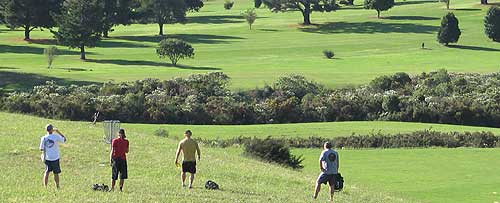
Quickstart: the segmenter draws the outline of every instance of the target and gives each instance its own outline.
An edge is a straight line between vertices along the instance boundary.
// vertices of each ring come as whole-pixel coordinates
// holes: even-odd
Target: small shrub
[[[49,70],[52,66],[53,61],[54,61],[57,56],[58,52],[58,50],[56,46],[50,46],[44,49],[44,55],[46,56],[48,64],[48,65]]]
[[[329,50],[324,50],[323,53],[326,58],[331,59],[334,57],[334,52]]]
[[[283,141],[278,140],[269,138],[265,139],[254,139],[245,143],[245,153],[249,155],[255,156],[263,159],[267,161],[273,162],[291,167],[297,169],[303,168],[302,164],[302,156],[295,156],[290,153],[289,147],[285,145]]]
[[[160,42],[159,46],[156,51],[160,58],[165,58],[165,57],[169,58],[172,64],[172,65],[177,66],[177,62],[181,59],[186,58],[193,58],[194,56],[194,50],[192,46],[188,43],[180,39],[170,38],[169,39],[165,39]]]
[[[169,132],[166,130],[162,128],[157,128],[159,129],[155,130],[154,134],[157,136],[162,137],[169,137]]]
[[[257,17],[257,15],[254,8],[250,8],[248,9],[242,13],[242,15],[245,19],[247,22],[249,26],[250,31],[252,29],[252,25],[255,21]]]
[[[227,0],[226,0],[224,4],[224,8],[227,10],[229,10],[233,7],[234,3],[233,1]]]

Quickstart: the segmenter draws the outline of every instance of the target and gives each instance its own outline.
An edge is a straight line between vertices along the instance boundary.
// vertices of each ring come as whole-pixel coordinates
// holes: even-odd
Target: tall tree
[[[488,37],[489,38],[496,42],[500,42],[500,7],[492,7],[494,6],[490,7],[485,17],[484,22],[485,29],[485,33]]]
[[[132,19],[133,5],[133,0],[104,0],[104,26],[103,37],[108,37],[110,32],[112,32],[115,25],[129,25]]]
[[[64,3],[61,14],[54,17],[59,27],[58,31],[52,31],[58,42],[71,48],[80,48],[80,59],[84,60],[86,59],[85,52],[85,47],[94,47],[101,38],[104,26],[103,17],[103,5],[101,0],[66,0]]]
[[[141,7],[141,14],[142,22],[153,22],[158,24],[159,28],[159,35],[164,36],[163,27],[166,24],[170,24],[182,22],[185,22],[187,9],[188,9],[184,0],[143,0]]]
[[[50,28],[56,25],[50,13],[59,13],[61,5],[63,0],[5,0],[4,4],[3,13],[5,21],[8,27],[13,28],[19,28],[19,27],[24,29],[24,40],[30,40],[30,32],[35,29],[40,28]]]
[[[459,28],[459,24],[458,20],[452,12],[450,12],[442,18],[441,25],[441,26],[438,32],[437,39],[439,43],[444,44],[445,44],[447,47],[449,43],[454,43],[458,42],[458,40],[461,34],[461,32]]]
[[[364,3],[364,8],[367,9],[373,9],[377,11],[377,17],[380,18],[380,12],[382,11],[386,11],[393,7],[395,4],[394,0],[365,0]]]
[[[270,9],[275,12],[284,12],[292,10],[298,10],[302,13],[303,17],[303,25],[310,25],[311,23],[310,16],[313,11],[328,12],[335,11],[338,7],[335,0],[262,0],[262,2]]]

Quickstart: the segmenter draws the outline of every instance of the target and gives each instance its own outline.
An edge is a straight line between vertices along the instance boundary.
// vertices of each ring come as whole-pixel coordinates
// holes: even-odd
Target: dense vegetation
[[[237,124],[342,121],[382,120],[458,124],[496,127],[500,126],[500,99],[499,95],[500,73],[484,74],[451,74],[444,70],[435,72],[425,73],[412,77],[405,73],[397,73],[391,76],[383,76],[375,79],[368,85],[356,88],[336,89],[329,89],[298,75],[292,75],[280,78],[272,85],[247,91],[231,91],[227,88],[230,78],[221,72],[193,75],[186,78],[178,78],[162,81],[155,79],[149,79],[126,83],[106,83],[104,85],[72,86],[60,86],[53,82],[38,86],[27,92],[16,92],[5,94],[0,103],[1,108],[7,111],[33,114],[45,117],[78,120],[87,120],[96,112],[100,112],[101,119],[118,119],[125,122],[202,124]]]
[[[268,138],[266,139],[246,139],[246,142],[240,144],[245,144],[245,154],[259,158],[267,161],[276,163],[296,169],[304,168],[301,164],[303,160],[301,156],[296,156],[291,154],[289,147],[281,140]]]
[[[331,142],[335,148],[353,148],[357,149],[362,148],[410,148],[433,147],[440,147],[453,148],[462,147],[489,148],[500,147],[500,137],[490,132],[443,132],[427,130],[405,133],[400,133],[393,135],[380,133],[373,133],[369,135],[357,135],[329,138],[313,136],[306,138],[301,137],[291,138],[283,138],[269,137],[265,139],[254,137],[237,137],[229,139],[198,139],[198,141],[210,146],[223,148],[232,146],[247,145],[255,143],[262,143],[261,146],[266,146],[266,143],[280,143],[281,145],[296,148],[321,148],[326,141]],[[286,157],[280,160],[287,160]],[[268,150],[271,147],[267,146]]]

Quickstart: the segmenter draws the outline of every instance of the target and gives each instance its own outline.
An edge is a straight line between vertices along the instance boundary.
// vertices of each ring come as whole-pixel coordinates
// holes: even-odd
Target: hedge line
[[[491,132],[440,132],[427,130],[403,133],[392,135],[386,135],[379,133],[368,135],[355,135],[342,137],[328,138],[319,137],[299,138],[281,138],[269,137],[265,139],[246,137],[238,137],[230,139],[198,139],[199,142],[212,147],[223,147],[246,145],[257,141],[266,140],[271,140],[277,143],[282,143],[289,147],[298,148],[319,148],[323,146],[324,142],[328,141],[332,143],[335,148],[416,148],[439,147],[453,148],[460,147],[489,148],[500,147],[500,136],[496,136]]]

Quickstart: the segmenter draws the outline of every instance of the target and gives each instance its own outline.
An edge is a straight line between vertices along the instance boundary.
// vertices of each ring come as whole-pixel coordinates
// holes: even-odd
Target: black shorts
[[[112,159],[112,180],[116,180],[118,179],[118,175],[120,175],[120,179],[126,179],[128,178],[127,165],[127,161],[120,158],[114,158],[116,159]]]
[[[189,173],[195,174],[196,172],[196,161],[183,161],[182,164],[182,172],[184,173],[188,172]]]
[[[317,183],[320,184],[324,184],[329,183],[330,186],[334,186],[336,184],[336,180],[337,174],[327,174],[321,173],[318,178]]]
[[[52,173],[57,174],[61,173],[60,162],[59,164],[59,159],[54,161],[45,160],[46,170],[48,172],[54,172]]]

